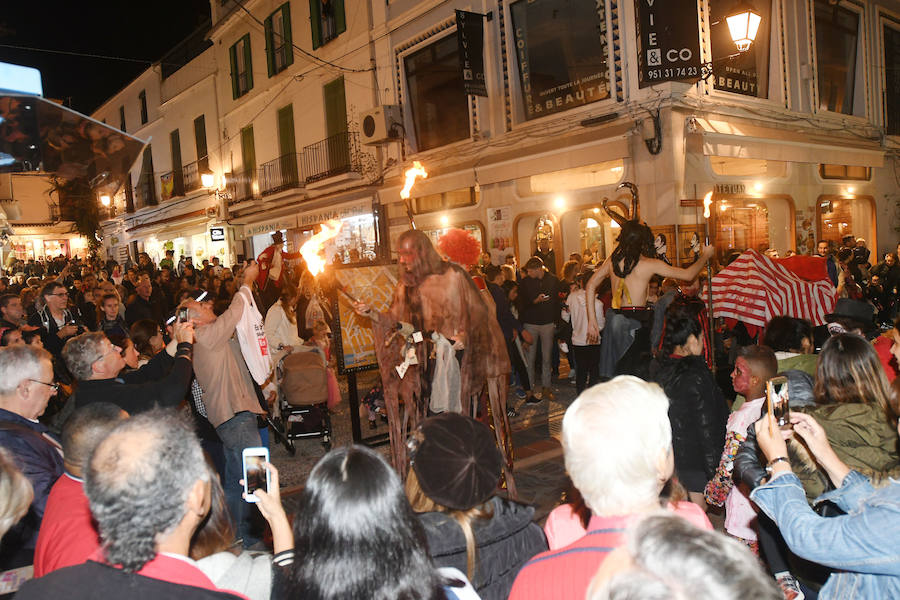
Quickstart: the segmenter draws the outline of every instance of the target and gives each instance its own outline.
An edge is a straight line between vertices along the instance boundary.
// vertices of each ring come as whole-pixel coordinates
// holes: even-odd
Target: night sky
[[[200,26],[210,13],[209,0],[156,0],[149,2],[94,0],[4,0],[0,5],[0,61],[38,68],[41,72],[45,97],[63,100],[66,105],[88,114]],[[13,49],[1,45],[11,45],[137,59],[144,62],[132,62]]]

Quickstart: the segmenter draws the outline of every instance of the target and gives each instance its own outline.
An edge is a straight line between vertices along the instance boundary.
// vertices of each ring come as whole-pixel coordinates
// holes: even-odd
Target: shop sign
[[[346,206],[330,208],[317,212],[303,214],[298,217],[298,225],[300,228],[307,227],[328,221],[334,219],[340,219],[373,213],[370,201]]]
[[[746,193],[745,185],[741,183],[736,184],[715,184],[715,190],[716,194],[738,195],[742,195]]]
[[[456,10],[458,50],[464,92],[468,95],[487,96],[483,52],[484,33],[483,24],[484,16],[478,13]]]
[[[210,235],[210,240],[215,242],[216,241],[226,241],[225,231],[225,227],[212,227],[209,229]]]
[[[509,7],[513,23],[514,42],[526,119],[532,119],[559,112],[608,98],[610,93],[607,59],[607,31],[605,11],[605,2],[596,0],[520,0]]]
[[[638,45],[639,84],[641,88],[669,81],[697,81],[700,76],[700,53],[698,15],[698,6],[696,0],[635,0],[637,16],[636,22]]]
[[[244,237],[251,237],[255,235],[277,231],[291,229],[296,227],[296,221],[292,220],[287,221],[282,221],[271,223],[263,223],[245,226],[244,231]]]

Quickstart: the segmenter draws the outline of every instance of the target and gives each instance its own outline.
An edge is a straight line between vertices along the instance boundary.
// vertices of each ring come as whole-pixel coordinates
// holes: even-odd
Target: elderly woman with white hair
[[[509,600],[536,599],[548,600],[583,597],[596,570],[613,549],[624,544],[624,530],[643,515],[660,510],[660,493],[673,474],[674,466],[671,429],[668,417],[669,400],[659,386],[631,376],[621,376],[589,388],[568,408],[563,421],[562,444],[568,473],[592,514],[585,535],[568,545],[539,554],[524,566],[513,584]]]

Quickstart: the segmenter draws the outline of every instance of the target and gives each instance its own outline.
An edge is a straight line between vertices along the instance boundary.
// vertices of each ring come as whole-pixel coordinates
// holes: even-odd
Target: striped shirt
[[[514,581],[509,600],[583,600],[590,582],[607,555],[625,542],[625,529],[633,522],[638,519],[640,515],[622,515],[607,517],[593,516],[589,523],[587,533],[577,541],[562,548],[541,553],[525,564]]]

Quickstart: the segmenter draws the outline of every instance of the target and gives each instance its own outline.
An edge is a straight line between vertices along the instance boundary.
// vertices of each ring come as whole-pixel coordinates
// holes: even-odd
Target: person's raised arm
[[[715,248],[712,246],[705,246],[701,255],[697,261],[688,267],[681,268],[672,266],[659,259],[648,259],[652,265],[652,269],[654,273],[663,277],[669,277],[683,281],[693,281],[715,253]]]
[[[596,344],[599,338],[599,327],[596,316],[594,313],[592,299],[596,297],[597,290],[601,283],[610,275],[611,267],[611,259],[607,258],[604,262],[591,276],[585,288],[586,294],[586,301],[585,303],[587,315],[587,340],[589,344]]]

